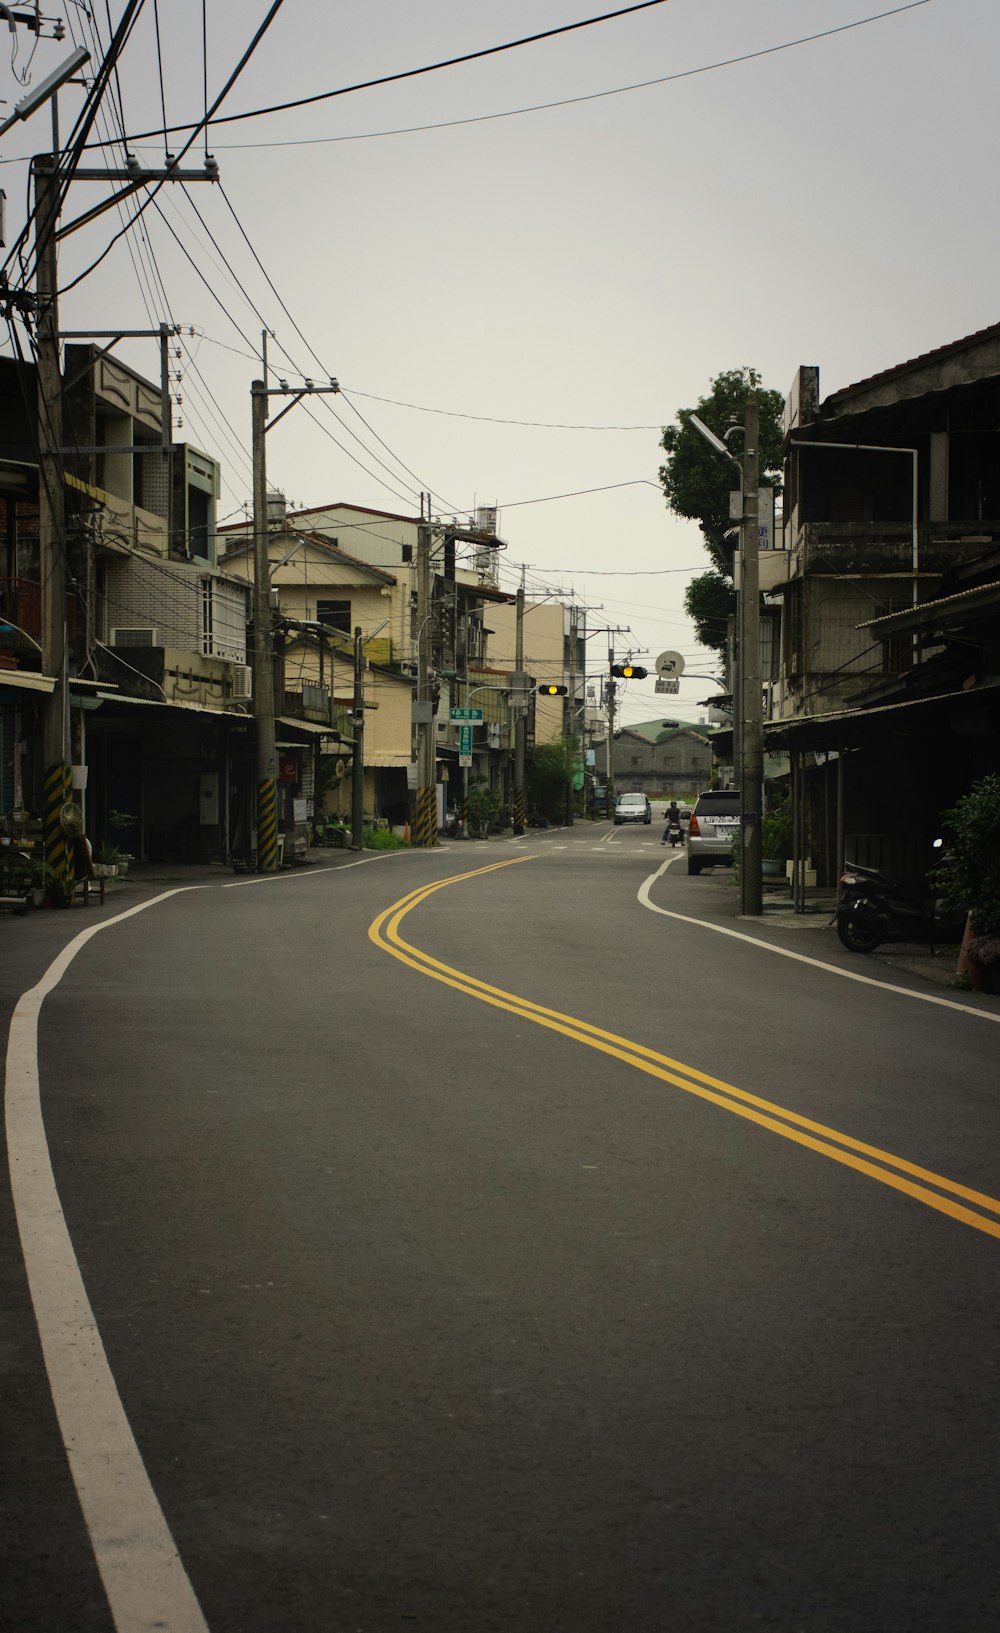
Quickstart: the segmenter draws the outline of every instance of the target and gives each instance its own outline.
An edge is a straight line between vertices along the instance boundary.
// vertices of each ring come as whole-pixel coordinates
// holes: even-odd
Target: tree
[[[563,821],[567,805],[567,790],[572,782],[576,764],[577,746],[573,737],[563,737],[559,741],[537,744],[526,760],[525,774],[528,808],[531,815],[550,821]]]
[[[719,576],[730,580],[732,551],[726,548],[725,535],[734,525],[730,519],[729,492],[740,485],[738,467],[714,451],[688,422],[692,411],[721,438],[733,423],[742,423],[746,401],[756,399],[760,410],[759,476],[780,492],[783,451],[782,418],[784,401],[780,392],[763,387],[759,373],[750,366],[718,374],[711,382],[711,391],[699,400],[695,408],[678,409],[675,424],[665,427],[661,442],[668,459],[658,472],[668,505],[675,514],[696,520],[703,534],[706,548]],[[733,452],[740,452],[736,441]]]
[[[697,641],[702,646],[724,654],[727,649],[728,617],[735,613],[737,599],[732,580],[714,571],[707,571],[691,580],[686,588],[684,600],[685,609],[694,624]]]

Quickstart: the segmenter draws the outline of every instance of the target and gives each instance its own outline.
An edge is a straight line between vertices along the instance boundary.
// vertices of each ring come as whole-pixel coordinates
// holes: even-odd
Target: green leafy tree
[[[485,838],[490,831],[500,827],[500,805],[496,795],[481,776],[470,783],[467,804],[469,829],[472,836],[478,838]]]
[[[576,765],[577,745],[572,738],[564,737],[558,741],[537,745],[526,758],[525,777],[528,810],[532,815],[546,820],[560,822],[566,815],[568,789],[573,779]]]
[[[694,407],[677,410],[676,423],[665,428],[660,442],[667,457],[658,474],[667,503],[674,513],[697,521],[704,537],[706,548],[718,574],[729,581],[731,551],[726,548],[725,535],[731,528],[729,490],[740,485],[738,467],[715,452],[689,423],[692,411],[721,438],[733,423],[741,423],[747,401],[756,400],[760,411],[759,475],[780,493],[783,452],[782,420],[783,398],[780,392],[765,388],[757,371],[747,366],[718,374],[711,382],[711,389]],[[739,452],[740,442],[734,441],[734,452]]]
[[[684,600],[685,609],[693,622],[698,642],[701,646],[725,654],[727,647],[727,620],[736,610],[737,597],[732,580],[715,571],[707,571],[691,580],[686,588]]]
[[[974,932],[979,936],[1000,936],[1000,773],[993,772],[981,778],[942,818],[948,837],[946,857],[931,874],[932,887],[940,891],[947,908],[960,912],[971,911]]]

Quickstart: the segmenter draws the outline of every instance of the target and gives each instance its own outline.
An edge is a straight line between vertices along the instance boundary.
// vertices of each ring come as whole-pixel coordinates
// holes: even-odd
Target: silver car
[[[704,866],[731,864],[733,841],[739,832],[740,824],[739,792],[735,790],[707,790],[699,794],[691,818],[687,839],[688,871],[690,875],[698,875]]]
[[[649,825],[652,820],[651,804],[643,792],[627,792],[617,797],[614,812],[614,824],[618,825],[629,822],[641,822]]]

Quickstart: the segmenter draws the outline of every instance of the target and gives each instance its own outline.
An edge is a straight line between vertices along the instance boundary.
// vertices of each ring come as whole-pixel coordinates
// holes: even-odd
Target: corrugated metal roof
[[[823,407],[855,392],[936,361],[940,361],[963,350],[987,341],[1000,340],[1000,322],[903,362],[839,389],[823,399]]]

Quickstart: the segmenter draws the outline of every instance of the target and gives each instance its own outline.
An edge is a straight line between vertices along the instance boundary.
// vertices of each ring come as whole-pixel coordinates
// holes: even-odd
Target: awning
[[[276,726],[290,728],[305,733],[306,735],[329,736],[338,737],[337,729],[330,725],[307,721],[291,717],[276,717]]]
[[[0,687],[13,687],[18,689],[29,690],[50,694],[54,691],[56,684],[56,679],[42,675],[14,670],[0,669]]]
[[[365,756],[366,766],[379,769],[404,768],[412,763],[410,754],[403,750],[387,750],[370,753],[366,751]]]
[[[968,710],[978,704],[994,707],[1000,699],[1000,683],[993,683],[967,690],[914,698],[899,702],[811,715],[763,723],[763,744],[765,751],[780,747],[808,749],[854,747],[898,726],[919,729],[921,712],[950,709]]]
[[[179,700],[158,700],[138,698],[115,692],[97,691],[96,696],[101,703],[116,703],[147,708],[179,710],[209,714],[216,718],[234,718],[232,711],[207,705]]]

